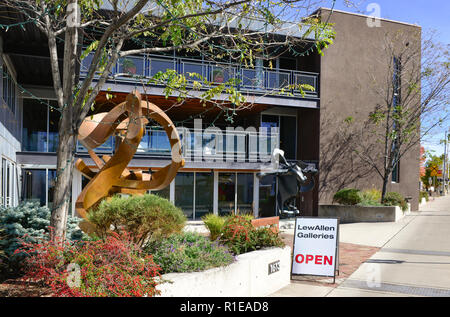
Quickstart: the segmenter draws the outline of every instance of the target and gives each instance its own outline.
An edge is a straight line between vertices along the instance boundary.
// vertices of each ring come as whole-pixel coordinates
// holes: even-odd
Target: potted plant
[[[135,74],[136,74],[136,66],[132,60],[128,58],[124,58],[122,62],[122,68],[124,73]]]
[[[223,83],[225,78],[224,75],[223,69],[214,69],[212,74],[213,76],[213,82],[222,83]]]

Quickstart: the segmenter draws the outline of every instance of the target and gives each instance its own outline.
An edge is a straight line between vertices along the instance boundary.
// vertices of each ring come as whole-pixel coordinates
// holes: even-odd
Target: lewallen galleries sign
[[[298,217],[295,224],[292,266],[292,275],[310,275],[335,277],[338,253],[338,235],[339,221],[335,218],[318,218]]]

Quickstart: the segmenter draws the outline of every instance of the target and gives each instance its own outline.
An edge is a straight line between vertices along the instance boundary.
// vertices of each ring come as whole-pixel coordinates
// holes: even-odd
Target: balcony
[[[258,132],[233,129],[222,131],[218,128],[201,130],[189,129],[182,127],[177,128],[180,136],[182,155],[187,162],[192,161],[201,161],[254,162],[269,162],[273,149],[279,147],[279,134],[278,129],[274,128],[270,130],[263,128]],[[169,140],[164,130],[158,127],[148,127],[138,147],[135,157],[143,156],[158,159],[169,159],[171,156],[171,150]],[[113,154],[115,147],[115,137],[110,137],[105,143],[95,149],[95,152],[99,154]],[[87,153],[87,149],[79,143],[77,145],[77,154]]]
[[[279,69],[257,66],[254,68],[246,68],[238,64],[222,63],[185,58],[154,55],[147,55],[143,56],[133,56],[122,58],[113,68],[111,76],[111,80],[118,83],[127,83],[146,82],[159,72],[165,72],[169,69],[185,75],[188,82],[188,87],[193,87],[193,82],[200,79],[189,76],[193,73],[201,75],[207,81],[213,84],[225,83],[231,79],[236,79],[236,88],[243,93],[248,93],[254,95],[278,95],[283,88],[285,93],[291,93],[290,97],[299,98],[303,97],[297,89],[292,90],[285,88],[291,85],[307,84],[314,87],[314,91],[305,91],[305,98],[318,98],[318,73]],[[83,59],[80,72],[80,78],[86,76],[88,68],[92,60],[93,54],[91,53]],[[162,84],[151,84],[155,86],[165,86]]]

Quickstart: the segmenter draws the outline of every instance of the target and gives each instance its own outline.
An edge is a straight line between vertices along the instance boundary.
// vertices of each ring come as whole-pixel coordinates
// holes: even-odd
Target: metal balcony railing
[[[231,129],[223,131],[217,128],[201,130],[183,128],[183,127],[176,128],[180,136],[182,153],[183,158],[189,161],[207,161],[211,160],[247,162],[269,162],[272,151],[279,146],[279,133],[277,129],[257,132]],[[157,127],[148,127],[137,149],[136,154],[159,158],[170,158],[171,154],[171,149],[169,140],[164,130]],[[95,152],[101,154],[113,154],[115,147],[115,137],[110,137],[105,143],[95,149]],[[84,153],[88,150],[79,143],[77,143],[77,153]]]
[[[256,94],[264,94],[277,93],[282,89],[293,94],[294,96],[299,97],[301,92],[297,89],[286,89],[290,85],[308,84],[313,87],[314,91],[305,90],[306,97],[310,97],[314,98],[318,97],[318,74],[316,73],[292,70],[287,70],[257,66],[254,68],[246,68],[241,65],[237,64],[214,62],[195,59],[154,55],[147,55],[143,56],[132,56],[121,58],[113,68],[111,76],[116,82],[126,82],[135,83],[142,80],[145,83],[159,72],[165,72],[169,69],[177,71],[179,73],[184,74],[191,86],[196,81],[201,81],[190,74],[194,73],[201,75],[203,79],[213,84],[227,83],[230,79],[235,79],[235,85],[241,91]],[[88,68],[92,60],[92,53],[83,58],[80,73],[81,77],[86,76]]]

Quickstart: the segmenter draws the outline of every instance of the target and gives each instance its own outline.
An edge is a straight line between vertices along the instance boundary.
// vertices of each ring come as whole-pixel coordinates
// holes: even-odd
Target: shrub
[[[123,230],[129,233],[135,243],[142,245],[150,238],[166,237],[174,233],[181,232],[186,222],[186,218],[182,211],[166,199],[156,195],[150,194],[143,195],[135,195],[128,197],[117,195],[107,200],[103,200],[98,207],[88,213],[89,220],[97,227],[95,233],[100,237],[105,237],[110,231],[119,232]]]
[[[151,240],[145,247],[145,251],[153,255],[155,262],[161,267],[162,273],[179,272],[185,272],[200,271],[215,267],[227,265],[234,261],[233,255],[229,252],[228,248],[220,244],[216,241],[213,242],[209,239],[196,233],[186,232],[187,233],[175,234],[166,239]]]
[[[362,201],[360,193],[360,190],[351,188],[346,188],[348,189],[344,189],[337,191],[333,197],[333,201],[337,202],[338,204],[347,205],[354,205],[358,204]]]
[[[429,195],[427,191],[420,191],[419,194],[419,201],[423,200],[421,199],[424,198],[425,198],[426,201],[429,201]]]
[[[279,235],[271,230],[271,228],[263,227],[255,228],[252,224],[250,219],[239,216],[230,216],[225,222],[222,231],[221,241],[230,248],[233,253],[237,255],[243,253],[259,249],[264,247],[279,246],[283,246],[284,244]]]
[[[51,212],[46,206],[42,207],[36,202],[27,202],[15,207],[0,207],[0,228],[3,232],[4,237],[0,241],[0,248],[4,253],[4,262],[2,275],[15,275],[19,267],[23,257],[15,254],[13,252],[21,246],[22,241],[33,243],[43,239],[48,239]],[[67,222],[67,230],[66,237],[70,240],[75,241],[85,238],[82,232],[78,227],[79,218],[69,216]]]
[[[223,226],[227,218],[228,217],[223,217],[216,215],[212,214],[208,214],[201,218],[209,231],[210,233],[210,238],[211,240],[215,240],[220,237]]]
[[[374,188],[366,190],[362,191],[359,193],[361,200],[358,204],[362,206],[382,206],[381,202],[381,191],[380,191]]]
[[[15,252],[27,254],[24,261],[24,279],[39,282],[51,288],[54,296],[94,296],[98,297],[125,296],[152,296],[158,293],[156,289],[156,278],[159,274],[160,269],[153,261],[152,256],[143,254],[139,246],[134,243],[129,235],[112,233],[105,240],[87,241],[77,244],[66,242],[55,242],[44,240],[39,243],[30,243],[24,242],[23,247]]]
[[[386,206],[400,206],[403,211],[407,210],[408,206],[406,201],[403,196],[399,193],[395,192],[390,192],[386,193],[384,198],[383,200],[383,204]]]

